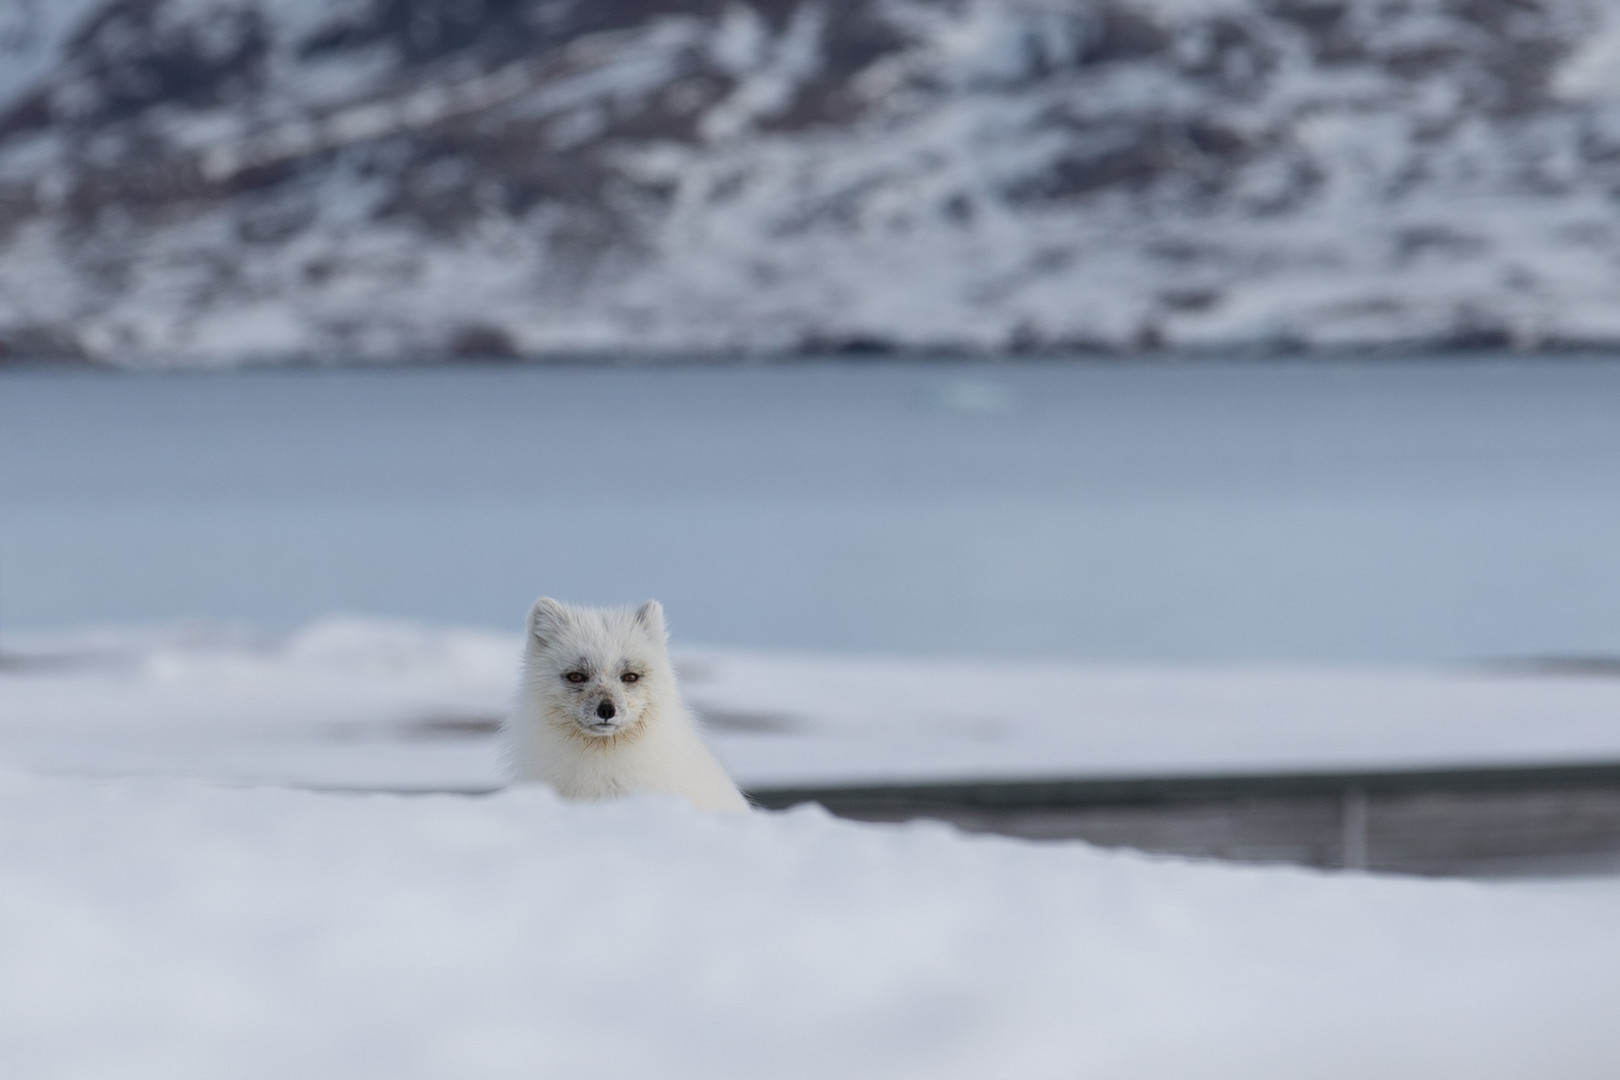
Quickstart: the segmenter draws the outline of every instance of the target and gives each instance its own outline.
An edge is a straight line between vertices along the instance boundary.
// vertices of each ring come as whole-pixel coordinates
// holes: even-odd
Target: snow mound
[[[1611,1016],[1620,978],[1615,885],[1483,886],[1189,864],[1059,845],[964,837],[938,826],[854,826],[811,810],[729,819],[653,798],[567,806],[539,788],[480,798],[321,795],[280,790],[220,790],[163,781],[50,781],[1,775],[0,788],[0,1072],[44,1080],[76,1078],[505,1077],[1089,1077],[1101,1080],[1187,1076],[1257,1080],[1544,1076],[1599,1080],[1620,1071],[1620,1038]]]

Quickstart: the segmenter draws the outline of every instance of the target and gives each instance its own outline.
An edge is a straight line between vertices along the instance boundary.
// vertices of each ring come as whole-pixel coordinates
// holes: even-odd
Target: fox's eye
[[[639,680],[640,676],[637,672],[627,672],[620,676],[623,683],[633,683]]]
[[[565,677],[568,682],[578,684],[586,681],[586,674],[576,671],[566,673]]]

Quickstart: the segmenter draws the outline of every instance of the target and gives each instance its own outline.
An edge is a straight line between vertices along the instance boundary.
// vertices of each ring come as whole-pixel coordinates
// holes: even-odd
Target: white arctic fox
[[[518,701],[507,725],[517,780],[547,782],[566,798],[596,799],[641,791],[677,793],[704,809],[746,811],[749,804],[701,739],[695,719],[681,702],[667,648],[667,634],[661,606],[654,600],[635,608],[595,609],[569,606],[544,596],[531,609]]]

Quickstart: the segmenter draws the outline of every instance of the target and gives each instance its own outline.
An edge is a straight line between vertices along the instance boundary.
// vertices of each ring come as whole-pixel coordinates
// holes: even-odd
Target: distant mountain
[[[613,0],[0,0],[0,349],[143,364],[562,353],[902,349],[1011,350],[1315,345],[1620,343],[1620,6],[1592,0]]]

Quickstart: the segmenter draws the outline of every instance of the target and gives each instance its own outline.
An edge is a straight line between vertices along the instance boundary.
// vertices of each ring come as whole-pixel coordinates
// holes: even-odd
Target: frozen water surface
[[[587,604],[663,598],[679,640],[766,648],[1164,660],[1401,661],[1620,650],[1620,366],[1600,362],[1467,360],[1431,363],[856,363],[647,369],[562,367],[318,370],[159,376],[10,372],[0,377],[0,620],[15,630],[199,618],[241,619],[279,631],[336,609],[512,629],[542,591]]]

